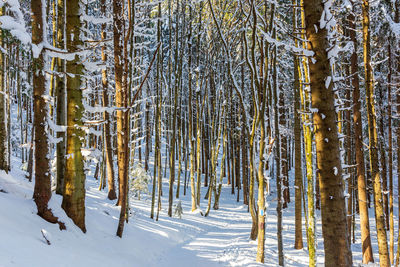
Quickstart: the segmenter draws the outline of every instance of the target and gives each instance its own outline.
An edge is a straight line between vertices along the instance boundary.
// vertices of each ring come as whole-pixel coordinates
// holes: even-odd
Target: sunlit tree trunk
[[[114,166],[113,159],[113,152],[111,140],[111,133],[110,128],[111,124],[109,111],[105,110],[103,116],[105,121],[104,128],[104,135],[105,141],[103,145],[104,146],[105,154],[106,170],[108,182],[108,199],[115,200],[117,197],[115,186]],[[102,60],[105,65],[104,69],[102,71],[102,82],[103,96],[102,94],[103,105],[106,109],[109,105],[108,83],[107,70],[107,57],[106,44],[103,44],[101,54]],[[101,12],[104,17],[106,17],[106,0],[101,0]],[[107,37],[106,34],[106,26],[105,22],[102,26],[101,38],[105,41]]]
[[[356,165],[357,165],[357,177],[358,199],[360,218],[361,238],[363,258],[363,263],[374,262],[371,241],[368,210],[365,168],[365,164],[363,150],[363,135],[362,131],[363,125],[361,114],[361,105],[358,70],[357,49],[358,46],[356,37],[355,24],[355,17],[351,11],[348,17],[350,30],[349,35],[354,46],[354,50],[351,56],[351,70],[353,94],[353,117],[354,133]]]
[[[119,191],[119,196],[118,201],[121,206],[120,216],[116,235],[122,237],[124,227],[124,223],[127,218],[128,194],[128,182],[129,160],[129,139],[130,135],[129,131],[130,121],[130,114],[128,106],[129,93],[127,80],[128,68],[127,58],[128,60],[127,46],[130,35],[129,32],[125,33],[124,20],[124,15],[123,3],[117,0],[113,0],[113,18],[114,26],[113,30],[114,36],[114,57],[115,79],[116,101],[116,106],[118,109],[116,113],[117,127],[117,148]],[[126,7],[128,11],[129,25],[129,30],[131,26],[130,22],[131,12],[131,7],[130,0],[128,0]]]
[[[57,70],[59,73],[56,77],[55,81],[56,105],[56,121],[57,125],[64,126],[66,123],[66,109],[65,105],[66,99],[65,76],[63,76],[65,72],[65,61],[61,58],[57,58]],[[57,137],[59,141],[56,146],[56,153],[57,161],[56,169],[56,181],[57,179],[56,193],[62,195],[63,193],[63,187],[65,171],[65,151],[66,147],[65,138],[65,132],[57,132]],[[58,16],[57,17],[57,38],[56,47],[60,49],[64,49],[65,45],[64,35],[65,25],[65,4],[64,0],[58,0],[57,7]]]
[[[196,195],[195,177],[194,179],[195,171],[195,143],[193,135],[193,112],[192,99],[193,95],[192,90],[192,36],[192,8],[190,5],[190,19],[189,17],[190,22],[188,38],[188,59],[189,77],[188,81],[189,99],[188,107],[189,111],[189,140],[191,149],[190,154],[190,173],[191,195],[191,204],[192,202],[191,209],[192,211],[196,210],[198,205]]]
[[[303,249],[302,219],[302,166],[301,149],[302,151],[301,143],[301,139],[300,110],[300,71],[299,60],[297,56],[293,56],[294,68],[294,120],[293,124],[294,130],[294,153],[295,183],[295,243],[294,245],[295,249]],[[296,10],[297,0],[293,0],[293,28],[295,32],[297,29],[297,19]],[[295,44],[298,48],[298,42],[295,38]]]
[[[363,16],[363,47],[364,59],[365,83],[367,109],[369,140],[369,150],[371,175],[373,180],[375,217],[378,239],[380,266],[389,266],[390,262],[384,218],[384,216],[381,177],[379,169],[378,146],[377,126],[374,99],[374,89],[373,72],[371,62],[370,32],[369,27],[370,23],[369,6],[369,0],[363,0],[362,8]]]
[[[313,152],[312,143],[313,139],[311,126],[312,120],[310,112],[310,98],[309,87],[310,81],[308,60],[304,57],[302,58],[303,74],[303,82],[301,85],[301,90],[300,94],[302,102],[303,112],[308,114],[302,115],[303,126],[304,144],[307,186],[307,190],[302,190],[307,192],[307,211],[306,222],[307,242],[309,254],[309,266],[312,267],[316,265],[316,252],[315,229],[315,225],[316,221],[315,216],[315,193],[314,188],[315,180],[313,170]],[[301,23],[303,30],[301,35],[302,39],[305,40],[306,36],[304,28],[306,27],[305,24],[304,0],[300,0],[301,12]],[[302,43],[303,50],[307,48],[306,42],[304,41]]]
[[[64,189],[62,207],[66,213],[83,232],[86,232],[85,221],[85,176],[83,159],[81,151],[85,134],[82,128],[83,124],[82,120],[84,109],[82,102],[82,76],[84,72],[84,68],[78,55],[75,55],[74,59],[66,61],[66,65],[67,79],[66,83],[67,91],[67,136],[66,155],[69,155],[66,159],[66,166],[64,180]],[[72,53],[77,51],[84,45],[80,38],[81,34],[81,23],[80,19],[81,13],[80,0],[67,0],[66,5],[66,47],[68,51]]]
[[[316,129],[315,134],[317,158],[317,165],[320,184],[322,228],[324,240],[325,260],[325,266],[352,266],[352,255],[347,230],[346,210],[344,192],[340,155],[339,143],[334,102],[334,86],[332,82],[327,85],[326,80],[332,75],[327,50],[329,48],[328,31],[327,26],[321,28],[320,20],[323,12],[330,12],[330,6],[327,7],[322,0],[311,0],[309,1],[304,1],[304,8],[306,27],[306,34],[308,42],[308,48],[314,52],[313,58],[309,60],[310,72],[311,92],[312,108],[316,110],[313,116],[314,126]]]
[[[391,42],[391,38],[389,38],[388,41],[389,42],[388,47],[388,70],[389,70],[387,78],[388,88],[388,104],[387,108],[388,132],[388,163],[389,185],[389,220],[390,242],[389,240],[390,246],[390,260],[391,264],[394,264],[394,230],[393,197],[393,144],[392,121],[392,88],[391,84],[392,80],[392,57],[391,48],[392,50]]]

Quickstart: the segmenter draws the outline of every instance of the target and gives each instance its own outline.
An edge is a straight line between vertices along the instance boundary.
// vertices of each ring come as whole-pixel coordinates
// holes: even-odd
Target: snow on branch
[[[6,5],[13,16],[4,15],[0,17],[0,28],[9,31],[11,35],[17,39],[22,43],[26,45],[31,43],[31,35],[27,31],[25,26],[25,22],[23,18],[23,13],[21,12],[20,5],[18,0],[8,0],[0,2],[0,8]]]
[[[271,36],[270,34],[264,31],[260,28],[261,32],[262,31],[265,38],[268,43],[275,45],[278,47],[284,47],[285,50],[289,51],[294,53],[301,54],[307,57],[311,57],[315,54],[314,53],[313,51],[294,46],[278,40],[272,37]]]

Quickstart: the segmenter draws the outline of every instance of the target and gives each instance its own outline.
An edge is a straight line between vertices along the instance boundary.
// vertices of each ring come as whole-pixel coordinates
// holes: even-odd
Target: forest
[[[279,266],[400,266],[400,0],[2,0],[0,6],[0,266]]]

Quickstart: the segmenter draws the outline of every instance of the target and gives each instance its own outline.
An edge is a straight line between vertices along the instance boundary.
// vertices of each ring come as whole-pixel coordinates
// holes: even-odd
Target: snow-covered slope
[[[170,218],[166,215],[167,201],[167,193],[163,198],[163,206],[158,222],[149,218],[151,199],[145,196],[140,201],[134,198],[130,198],[131,214],[122,239],[115,236],[118,221],[119,209],[113,202],[108,200],[106,192],[98,190],[97,181],[88,176],[86,187],[86,223],[87,233],[83,234],[65,214],[61,208],[61,197],[54,194],[49,205],[55,214],[67,225],[67,231],[60,231],[58,226],[46,222],[36,215],[36,208],[32,199],[33,185],[24,178],[24,173],[18,169],[19,163],[14,159],[14,168],[10,174],[0,173],[0,189],[8,193],[0,192],[0,266],[136,266],[140,267],[155,266],[193,266],[277,266],[276,217],[276,200],[272,195],[269,199],[266,232],[266,261],[264,265],[255,262],[257,243],[248,239],[252,220],[245,206],[235,201],[236,197],[230,194],[230,187],[224,187],[219,211],[212,210],[207,218],[199,214],[190,212],[190,198],[189,194],[181,197],[184,213],[181,219],[176,217]],[[308,266],[308,257],[306,249],[297,251],[293,249],[294,239],[294,205],[293,200],[284,212],[283,231],[285,259],[286,266]],[[320,221],[318,221],[318,265],[323,265],[323,245],[321,234]],[[361,262],[360,245],[353,245],[355,266]],[[202,199],[202,208],[206,208],[206,201]],[[372,232],[375,249],[377,251],[375,238]],[[51,244],[47,244],[42,231]],[[162,189],[167,192],[167,182]],[[306,239],[304,234],[304,244],[306,247]]]

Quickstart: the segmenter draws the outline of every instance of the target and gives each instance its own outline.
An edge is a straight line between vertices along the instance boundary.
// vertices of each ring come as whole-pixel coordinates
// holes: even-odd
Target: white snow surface
[[[190,212],[190,186],[183,197],[183,185],[180,192],[183,210],[182,219],[167,217],[168,185],[166,178],[163,188],[162,208],[158,222],[149,218],[151,197],[143,194],[141,200],[130,197],[131,215],[125,227],[122,240],[115,235],[118,222],[119,210],[114,201],[108,201],[106,191],[99,191],[97,182],[89,173],[86,183],[86,223],[87,233],[83,234],[71,221],[60,207],[62,198],[54,193],[49,205],[53,211],[67,226],[67,231],[60,231],[57,225],[48,223],[36,215],[36,207],[32,199],[33,188],[34,184],[27,181],[19,167],[21,162],[13,157],[13,169],[10,174],[0,171],[0,192],[0,202],[0,267],[17,266],[131,266],[145,267],[150,266],[174,267],[217,266],[278,266],[276,221],[276,196],[274,192],[267,199],[269,204],[267,211],[265,264],[255,263],[257,242],[249,240],[251,225],[251,217],[245,205],[236,202],[236,196],[230,194],[231,187],[224,183],[219,210],[211,210],[208,217],[201,216],[199,212]],[[294,239],[294,201],[293,196],[288,208],[283,210],[283,244],[285,259],[285,266],[308,266],[308,256],[307,249],[297,250],[293,249]],[[317,266],[323,266],[324,260],[320,214],[317,210]],[[356,243],[352,246],[354,265],[358,266],[361,261],[360,233],[357,228]],[[372,230],[372,238],[376,262],[378,262],[376,233]],[[201,211],[206,209],[206,202],[203,198],[207,188],[202,187]],[[371,230],[375,228],[373,210],[370,209]],[[42,231],[52,244],[47,244],[43,236]],[[303,241],[306,248],[306,236],[303,228]],[[295,191],[291,188],[291,195]]]

